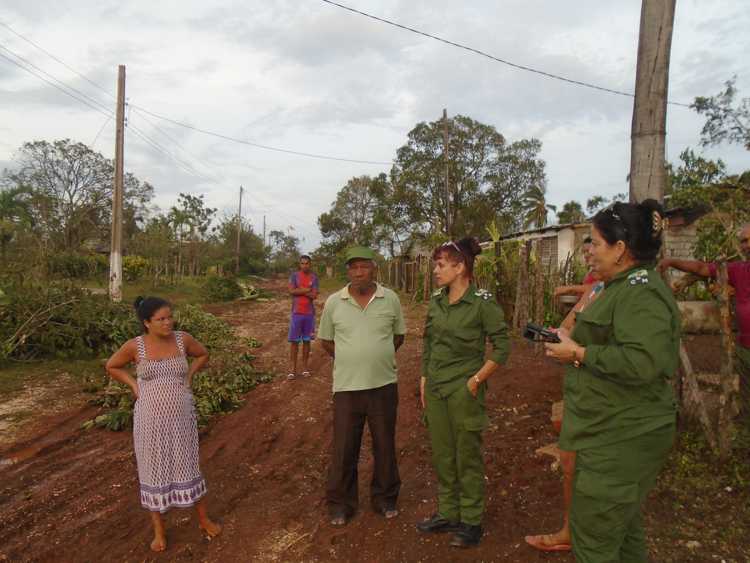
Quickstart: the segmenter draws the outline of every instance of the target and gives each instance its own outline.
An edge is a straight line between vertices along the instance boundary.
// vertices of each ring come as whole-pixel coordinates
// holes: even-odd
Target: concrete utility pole
[[[266,217],[267,216],[263,215],[263,246],[265,250],[266,242]]]
[[[661,202],[663,198],[666,179],[665,164],[665,143],[669,64],[676,0],[642,0],[636,75],[635,96],[631,134],[630,202],[638,202],[651,198]]]
[[[236,251],[236,274],[239,275],[240,267],[240,242],[242,226],[241,224],[242,218],[242,197],[244,189],[240,185],[239,197],[239,201],[237,221],[237,228]]]
[[[447,109],[444,108],[443,113],[443,133],[444,149],[443,153],[445,166],[445,182],[446,204],[446,233],[450,239],[452,236],[451,213],[451,202],[449,182],[449,170],[448,147],[449,140],[448,135],[448,128]]]
[[[111,247],[110,262],[109,293],[110,299],[115,302],[120,302],[122,298],[122,244],[123,202],[124,132],[125,82],[125,65],[119,65],[118,70],[117,102],[116,117],[116,137],[114,183],[112,211]]]

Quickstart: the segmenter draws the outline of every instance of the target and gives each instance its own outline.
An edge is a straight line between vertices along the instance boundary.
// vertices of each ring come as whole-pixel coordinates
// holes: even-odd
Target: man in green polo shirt
[[[347,251],[346,259],[347,273],[350,283],[327,299],[321,318],[318,334],[324,348],[334,360],[333,375],[334,436],[333,449],[326,494],[332,526],[344,526],[358,509],[358,461],[364,425],[367,420],[372,438],[374,463],[371,487],[371,507],[387,518],[398,516],[396,502],[400,486],[395,447],[395,430],[398,398],[395,353],[404,341],[405,325],[398,296],[393,291],[375,283],[375,254],[370,248],[354,247]]]

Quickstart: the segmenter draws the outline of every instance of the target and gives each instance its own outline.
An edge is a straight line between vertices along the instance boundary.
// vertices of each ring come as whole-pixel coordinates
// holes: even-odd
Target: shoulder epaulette
[[[436,290],[432,293],[432,297],[437,297],[441,295],[443,291],[442,288]]]
[[[489,300],[492,296],[487,290],[483,289],[479,289],[475,292],[475,296],[477,296],[485,300]]]
[[[628,279],[630,285],[646,284],[649,282],[648,271],[644,269],[640,269],[635,271],[628,275],[627,279]]]

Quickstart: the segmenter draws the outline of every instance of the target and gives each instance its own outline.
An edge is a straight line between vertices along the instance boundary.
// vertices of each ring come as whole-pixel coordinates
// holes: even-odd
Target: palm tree
[[[546,198],[545,187],[536,185],[530,188],[523,197],[522,210],[524,214],[524,228],[529,228],[532,224],[537,228],[544,227],[547,223],[547,215],[549,211],[556,212],[556,206],[547,203]]]

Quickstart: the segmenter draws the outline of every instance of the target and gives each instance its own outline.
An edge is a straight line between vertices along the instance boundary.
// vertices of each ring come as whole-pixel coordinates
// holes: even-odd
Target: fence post
[[[544,319],[544,287],[543,270],[541,246],[541,239],[538,239],[534,247],[534,254],[536,261],[535,265],[534,286],[534,322],[538,324],[542,324]]]
[[[531,242],[527,241],[520,248],[520,253],[519,268],[513,319],[513,328],[519,330],[526,325],[528,321],[529,309],[529,257],[531,249]]]
[[[718,298],[720,307],[721,329],[721,343],[724,356],[720,371],[720,389],[717,433],[720,459],[726,459],[731,452],[731,443],[733,432],[733,417],[735,404],[737,399],[736,392],[739,387],[739,379],[735,369],[734,360],[734,340],[732,331],[731,308],[731,297],[729,287],[728,272],[726,262],[721,262],[718,271],[718,281],[720,288]]]

